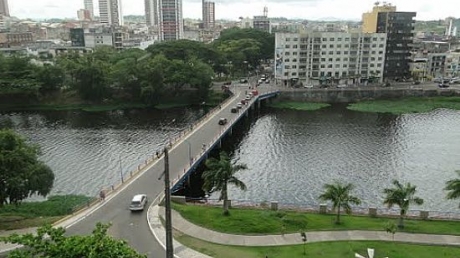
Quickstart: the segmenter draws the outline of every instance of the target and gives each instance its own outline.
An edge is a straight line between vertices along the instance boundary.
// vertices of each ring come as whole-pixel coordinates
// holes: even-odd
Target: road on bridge
[[[146,211],[139,213],[132,213],[128,210],[128,206],[132,198],[135,194],[144,193],[149,197],[150,205],[154,198],[160,195],[164,190],[164,183],[158,178],[164,169],[163,157],[152,165],[136,179],[132,181],[112,197],[107,199],[105,204],[82,220],[69,227],[66,231],[70,234],[79,234],[83,235],[90,234],[97,222],[112,223],[109,233],[114,237],[125,240],[134,248],[141,253],[146,254],[150,257],[164,257],[165,253],[164,249],[155,239],[150,231],[146,216]],[[231,107],[235,107],[237,103],[243,99],[245,91],[248,90],[247,86],[240,86],[236,85],[232,87],[235,94],[234,98],[224,104],[221,109],[216,111],[208,117],[208,120],[194,128],[193,132],[177,143],[173,147],[170,151],[170,176],[172,181],[182,174],[184,170],[189,164],[189,147],[192,157],[196,157],[201,153],[203,144],[209,145],[212,139],[220,133],[223,127],[217,123],[220,117],[225,117],[230,121],[238,115],[230,112]],[[272,88],[267,85],[266,87],[260,87],[259,91],[267,91]],[[152,150],[152,154],[156,151],[157,150]]]

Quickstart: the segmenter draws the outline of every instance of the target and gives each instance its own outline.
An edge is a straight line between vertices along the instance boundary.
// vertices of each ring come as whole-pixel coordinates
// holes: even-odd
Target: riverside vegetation
[[[138,107],[170,107],[206,103],[210,104],[212,100],[211,88],[213,79],[232,78],[239,76],[246,76],[249,72],[259,70],[261,61],[271,58],[274,45],[274,36],[268,33],[252,29],[231,28],[223,31],[219,39],[210,44],[187,40],[172,41],[151,45],[146,50],[132,49],[117,51],[110,47],[100,47],[83,54],[70,52],[56,57],[42,56],[38,59],[44,63],[37,62],[26,56],[17,55],[7,56],[0,55],[0,109],[55,109],[59,110],[78,109],[93,111]]]
[[[348,105],[346,109],[362,112],[385,113],[389,113],[397,115],[412,113],[420,113],[429,112],[441,108],[456,110],[460,110],[460,97],[444,97],[425,97],[415,98],[415,97],[387,100],[372,100],[353,103]],[[279,102],[276,102],[269,105],[270,107],[282,109],[289,109],[311,111],[330,106],[330,104],[324,103],[298,102],[286,101]]]

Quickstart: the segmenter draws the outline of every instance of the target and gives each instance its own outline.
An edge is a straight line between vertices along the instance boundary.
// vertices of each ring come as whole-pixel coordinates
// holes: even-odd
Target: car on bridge
[[[234,107],[233,108],[232,107],[230,111],[232,112],[230,113],[237,113],[238,111],[238,107]],[[240,102],[239,104],[241,105]]]
[[[218,124],[221,125],[225,125],[227,123],[227,119],[225,118],[220,118]]]
[[[132,211],[143,211],[147,202],[147,196],[144,194],[138,194],[133,197],[130,205],[129,208]]]

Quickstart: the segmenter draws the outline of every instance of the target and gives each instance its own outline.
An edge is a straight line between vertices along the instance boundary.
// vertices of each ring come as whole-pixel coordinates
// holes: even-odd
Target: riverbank
[[[428,97],[418,98],[412,97],[410,98],[399,99],[389,100],[381,100],[365,101],[351,104],[346,108],[351,110],[363,112],[384,113],[390,113],[398,115],[402,114],[411,113],[420,113],[429,112],[439,108],[443,108],[456,110],[460,110],[460,97]]]
[[[192,106],[201,104],[195,100],[184,96],[179,98],[164,99],[163,101],[156,105],[152,105],[143,103],[129,102],[124,103],[120,102],[92,103],[85,102],[73,93],[66,93],[43,98],[36,102],[31,103],[19,101],[12,101],[15,103],[0,103],[0,111],[73,111],[96,112],[100,112],[117,110],[136,109],[141,109],[152,108],[162,110]],[[228,97],[221,91],[212,91],[208,99],[205,103],[206,106],[216,106]]]
[[[80,195],[59,195],[55,196],[50,196],[46,201],[28,202],[24,202],[17,206],[8,204],[0,208],[0,230],[10,230],[41,226],[45,224],[52,224],[65,216],[71,214],[92,200],[94,198]]]
[[[385,224],[389,221],[394,221],[396,218],[382,217],[375,217],[347,215],[341,215],[341,221],[342,223],[338,225],[334,223],[335,214],[320,214],[301,211],[295,211],[285,210],[273,211],[268,209],[250,208],[232,208],[230,212],[231,216],[223,216],[221,207],[210,206],[206,205],[186,205],[173,203],[173,208],[180,213],[182,217],[194,224],[223,233],[248,235],[281,234],[296,233],[300,231],[333,231],[356,230],[366,230],[385,231]],[[449,221],[406,219],[404,229],[397,232],[457,235],[460,234],[460,221]]]

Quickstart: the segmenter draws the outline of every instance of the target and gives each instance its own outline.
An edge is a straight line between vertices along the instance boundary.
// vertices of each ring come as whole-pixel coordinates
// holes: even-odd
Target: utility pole
[[[165,196],[165,219],[166,241],[166,258],[174,258],[173,242],[172,233],[171,208],[171,194],[170,190],[169,167],[169,158],[168,149],[166,146],[164,149],[164,174]]]

